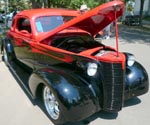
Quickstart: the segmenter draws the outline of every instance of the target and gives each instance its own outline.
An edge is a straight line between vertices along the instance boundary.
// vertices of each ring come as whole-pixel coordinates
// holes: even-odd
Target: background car
[[[13,16],[18,13],[20,12],[18,11],[13,11],[5,15],[6,20],[12,20]]]
[[[130,26],[135,25],[139,25],[140,23],[140,16],[138,15],[128,15],[124,18],[126,19],[122,21],[122,23]]]

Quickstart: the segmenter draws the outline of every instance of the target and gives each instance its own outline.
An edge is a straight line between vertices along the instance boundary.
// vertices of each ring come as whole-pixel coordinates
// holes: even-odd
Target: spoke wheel
[[[43,99],[46,110],[51,118],[54,120],[58,120],[60,116],[59,104],[55,96],[48,86],[45,86],[43,92]]]

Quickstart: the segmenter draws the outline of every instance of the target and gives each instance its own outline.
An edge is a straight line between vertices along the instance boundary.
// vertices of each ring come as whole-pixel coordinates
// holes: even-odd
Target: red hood
[[[116,18],[117,18],[123,15],[124,7],[124,3],[122,1],[118,0],[110,2],[101,5],[91,10],[84,14],[77,17],[58,27],[52,31],[48,32],[42,39],[43,40],[63,30],[70,27],[74,27],[79,28],[88,32],[92,35],[94,35],[96,34],[109,24],[115,20],[115,12],[116,12]],[[116,9],[117,11],[115,11]]]

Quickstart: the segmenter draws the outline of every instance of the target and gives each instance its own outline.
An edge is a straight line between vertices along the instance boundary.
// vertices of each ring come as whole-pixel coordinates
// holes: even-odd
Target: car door
[[[21,17],[17,19],[15,32],[13,36],[13,40],[14,48],[16,56],[17,59],[21,62],[25,64],[31,68],[33,68],[34,58],[34,56],[32,52],[32,32],[30,23],[29,19],[24,17]]]

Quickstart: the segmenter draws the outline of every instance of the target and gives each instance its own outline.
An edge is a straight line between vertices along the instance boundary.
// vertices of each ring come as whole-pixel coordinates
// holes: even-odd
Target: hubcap
[[[52,92],[49,88],[49,87],[46,86],[44,89],[43,93],[44,101],[45,106],[48,113],[52,119],[57,120],[59,117],[60,113],[58,101],[57,102],[56,98]]]
[[[4,61],[7,62],[8,62],[8,58],[7,53],[5,49],[5,47],[3,52],[4,56]]]

